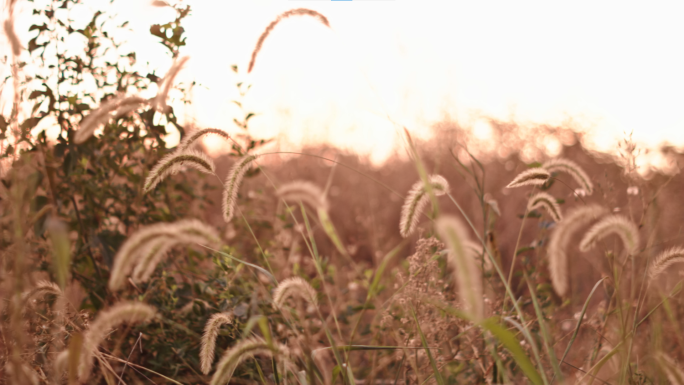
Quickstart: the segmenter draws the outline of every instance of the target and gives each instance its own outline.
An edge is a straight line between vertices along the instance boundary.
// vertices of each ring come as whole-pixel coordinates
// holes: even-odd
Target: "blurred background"
[[[192,89],[192,104],[175,103],[181,119],[201,127],[214,127],[235,131],[232,121],[240,112],[232,100],[239,98],[235,82],[254,85],[242,101],[245,109],[256,113],[249,128],[256,137],[276,138],[282,149],[325,143],[369,157],[371,164],[381,164],[399,149],[403,125],[417,137],[427,139],[440,133],[434,128],[446,124],[468,129],[484,150],[497,124],[513,124],[519,132],[542,126],[564,127],[580,133],[581,143],[591,150],[614,154],[618,141],[633,132],[633,140],[644,150],[638,160],[643,172],[652,167],[671,170],[675,167],[658,151],[664,146],[684,146],[684,57],[682,53],[684,26],[678,19],[684,5],[675,1],[648,5],[583,1],[566,4],[532,1],[505,2],[417,1],[323,1],[267,0],[210,2],[187,0],[193,11],[185,22],[187,45],[181,53],[192,58],[178,80],[198,82]],[[159,2],[132,0],[90,0],[86,5],[98,10],[105,4],[123,21],[129,21],[126,40],[136,54],[139,66],[162,77],[172,62],[167,52],[149,32],[150,24],[170,20],[175,11]],[[251,74],[246,71],[252,50],[264,27],[284,10],[303,6],[320,12],[329,18],[331,29],[306,16],[284,20],[266,40]],[[528,162],[559,154],[564,142],[553,136],[529,148],[522,144],[521,158]],[[29,38],[30,14],[19,11],[16,28],[25,46]],[[208,151],[216,156],[224,151],[223,142],[210,138],[205,143]],[[232,64],[239,66],[237,74],[229,69]]]

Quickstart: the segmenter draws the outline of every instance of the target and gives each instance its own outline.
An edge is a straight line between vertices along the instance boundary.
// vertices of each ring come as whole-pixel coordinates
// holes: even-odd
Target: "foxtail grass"
[[[558,223],[551,235],[547,252],[548,252],[550,276],[554,289],[558,295],[562,297],[566,295],[569,288],[568,259],[568,254],[570,247],[570,242],[574,234],[579,230],[586,227],[591,222],[597,219],[608,212],[607,208],[594,204],[580,207],[568,213],[564,219]]]
[[[649,268],[648,275],[651,281],[658,277],[662,273],[670,266],[676,263],[684,262],[684,248],[680,247],[674,247],[663,252],[656,257],[653,262]]]
[[[90,327],[84,336],[80,363],[78,373],[79,380],[84,383],[88,380],[93,366],[93,360],[99,346],[104,340],[108,333],[118,326],[123,323],[136,323],[149,321],[156,316],[156,312],[154,308],[146,304],[138,302],[121,302],[108,309],[100,312],[96,319],[91,323]]]
[[[529,198],[527,210],[528,212],[539,208],[544,208],[549,214],[553,220],[557,223],[562,221],[562,213],[560,207],[557,202],[555,198],[549,194],[544,192],[540,192]]]
[[[152,107],[159,112],[166,113],[168,109],[167,102],[168,95],[178,74],[183,68],[189,59],[190,57],[186,56],[175,60],[159,86],[158,92],[156,96],[152,101]]]
[[[684,372],[678,364],[669,356],[663,352],[658,352],[653,356],[658,365],[665,374],[667,378],[669,383],[673,385],[684,385]]]
[[[250,167],[253,161],[257,159],[258,155],[247,155],[236,162],[229,173],[225,182],[223,193],[222,210],[224,219],[226,222],[230,222],[234,216],[237,202],[237,198],[239,189],[245,174]]]
[[[400,234],[405,238],[411,235],[415,230],[418,224],[420,215],[422,214],[427,204],[431,200],[423,180],[417,182],[413,185],[406,198],[401,212],[400,227]],[[427,178],[431,189],[435,196],[440,196],[449,193],[449,185],[446,179],[439,175],[432,175]]]
[[[557,158],[544,163],[542,167],[551,173],[556,172],[563,172],[567,173],[583,188],[587,195],[591,195],[593,192],[593,184],[585,171],[578,165],[574,162],[570,160],[562,158]]]
[[[514,188],[521,187],[529,185],[532,186],[536,186],[543,185],[550,177],[550,172],[542,167],[537,167],[525,171],[517,175],[506,187],[509,188]]]
[[[148,281],[158,265],[172,248],[182,244],[202,244],[207,242],[207,239],[201,236],[185,234],[178,234],[172,237],[168,236],[161,236],[153,242],[150,242],[150,246],[145,249],[141,254],[140,258],[132,272],[131,279],[137,283]]]
[[[147,100],[138,96],[130,96],[120,95],[112,98],[101,104],[98,108],[93,111],[80,122],[79,128],[76,132],[74,140],[76,144],[82,144],[91,137],[97,129],[108,122],[111,118],[112,114],[120,110],[124,110],[128,112],[137,108],[148,102]]]
[[[143,193],[148,193],[153,190],[156,186],[168,176],[177,173],[180,166],[187,165],[203,173],[211,174],[215,174],[215,166],[212,160],[202,153],[197,151],[189,151],[179,153],[175,152],[163,157],[151,171],[146,180],[143,189]]]
[[[225,352],[223,356],[217,365],[216,371],[211,380],[209,385],[224,385],[229,383],[236,368],[243,362],[257,355],[261,355],[269,357],[287,356],[287,347],[277,344],[270,344],[260,337],[251,337],[238,342],[234,347]]]
[[[182,153],[189,149],[197,140],[205,136],[210,134],[217,135],[227,140],[232,140],[229,134],[223,130],[215,128],[207,128],[194,131],[185,137],[179,144],[176,149],[176,153]]]
[[[203,239],[208,243],[214,245],[220,243],[220,238],[215,229],[195,219],[188,219],[170,223],[160,223],[144,227],[138,230],[134,233],[122,244],[114,258],[113,266],[110,273],[109,288],[116,291],[122,287],[126,277],[136,267],[147,248],[152,246],[160,237],[165,238],[173,237],[183,239],[187,237],[193,238],[198,237]],[[147,256],[152,256],[148,252]]]
[[[207,322],[204,329],[204,333],[201,340],[200,356],[200,364],[202,372],[206,375],[210,372],[214,359],[216,340],[221,326],[233,323],[233,317],[232,313],[218,313],[213,315]]]
[[[277,196],[286,201],[296,202],[300,201],[308,204],[315,209],[328,211],[329,207],[328,201],[323,191],[316,185],[307,181],[294,181],[283,185],[277,189]]]
[[[598,241],[611,234],[617,234],[621,239],[625,249],[629,255],[633,255],[637,252],[640,245],[640,240],[638,227],[630,220],[620,215],[612,215],[604,218],[589,229],[585,234],[580,243],[580,250],[586,252],[595,247]]]
[[[455,217],[447,215],[442,215],[436,221],[436,231],[449,247],[448,259],[454,270],[455,276],[457,279],[461,300],[465,305],[469,314],[477,321],[484,319],[484,312],[482,300],[483,296],[482,282],[481,279],[482,275],[478,267],[477,260],[473,258],[467,251],[466,246],[468,238],[466,230],[461,221]]]
[[[252,53],[248,69],[248,73],[252,71],[254,67],[257,56],[261,49],[264,42],[275,27],[275,26],[283,20],[293,16],[310,16],[315,18],[327,27],[330,27],[329,23],[326,17],[316,11],[304,8],[295,9],[289,10],[281,14],[267,26],[260,36]]]
[[[300,277],[291,277],[280,282],[280,283],[274,291],[273,296],[273,302],[275,307],[282,308],[286,300],[293,297],[298,297],[304,300],[309,304],[317,307],[318,305],[316,291],[310,284]]]

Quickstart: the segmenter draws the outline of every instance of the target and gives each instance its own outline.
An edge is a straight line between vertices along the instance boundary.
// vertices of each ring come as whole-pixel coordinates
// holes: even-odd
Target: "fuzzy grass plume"
[[[555,172],[564,172],[569,174],[585,191],[590,196],[593,192],[593,185],[587,173],[578,165],[574,162],[570,160],[562,158],[547,161],[542,167],[552,173]]]
[[[204,329],[204,333],[201,340],[200,356],[200,364],[202,372],[206,375],[211,371],[212,364],[214,360],[215,348],[216,340],[222,325],[233,323],[233,318],[232,313],[225,313],[218,313],[213,315],[207,322]]]
[[[115,256],[113,265],[110,276],[109,287],[112,290],[118,290],[123,286],[126,276],[136,267],[147,248],[152,246],[160,238],[175,238],[198,237],[203,239],[208,243],[214,245],[220,243],[220,238],[215,229],[195,219],[187,219],[171,223],[159,223],[144,227],[138,230],[129,237],[122,245]]]
[[[120,95],[110,99],[103,103],[96,109],[94,110],[80,122],[79,127],[74,139],[76,144],[82,144],[91,137],[96,130],[111,119],[113,113],[117,113],[117,117],[121,115],[117,111],[124,111],[129,112],[148,102],[147,100],[138,96],[130,96]]]
[[[580,250],[586,252],[595,247],[597,242],[602,239],[611,234],[617,234],[621,239],[628,254],[633,255],[637,252],[640,244],[639,231],[636,225],[631,221],[620,215],[612,215],[602,219],[586,232],[580,243]]]
[[[247,155],[235,163],[227,177],[224,187],[223,196],[223,205],[222,209],[225,222],[230,222],[234,215],[237,202],[237,197],[239,189],[245,174],[255,159],[257,159],[258,155]]]
[[[280,282],[280,283],[274,291],[273,296],[273,302],[276,308],[282,308],[286,300],[293,297],[300,297],[308,303],[314,306],[318,306],[316,291],[310,284],[300,277],[291,277]]]
[[[540,192],[529,198],[527,210],[530,211],[534,210],[538,208],[544,208],[555,222],[558,223],[562,221],[562,213],[560,207],[557,202],[555,198],[549,194],[544,192]]]
[[[289,10],[281,14],[267,26],[260,36],[256,45],[252,53],[248,69],[248,72],[251,72],[255,64],[256,58],[261,49],[264,42],[276,25],[281,21],[292,16],[310,16],[318,19],[321,23],[327,27],[330,27],[328,20],[325,16],[313,10],[302,8]]]
[[[280,198],[286,201],[298,202],[299,201],[306,203],[318,210],[320,209],[328,211],[329,207],[328,201],[322,190],[316,185],[307,181],[294,181],[281,186],[276,193]]]
[[[590,222],[609,212],[605,207],[593,204],[577,208],[567,214],[563,220],[557,224],[550,237],[548,249],[549,265],[550,275],[553,287],[557,294],[562,297],[566,294],[569,288],[568,261],[568,254],[570,247],[570,242],[574,234],[579,230],[586,227]]]
[[[540,167],[536,167],[525,171],[517,175],[505,188],[513,188],[522,187],[528,185],[543,185],[550,177],[550,172],[544,168]]]
[[[209,174],[214,174],[215,168],[214,162],[201,152],[191,150],[180,153],[175,152],[163,157],[151,171],[146,180],[142,192],[147,193],[154,189],[158,184],[168,176],[177,173],[180,166],[187,165],[201,172]]]
[[[159,112],[166,113],[168,109],[166,101],[169,93],[177,75],[183,68],[189,59],[190,57],[186,56],[178,59],[174,62],[158,87],[158,92],[156,96],[152,101],[152,107]]]
[[[649,268],[649,272],[648,272],[650,280],[653,280],[670,266],[676,263],[680,262],[684,262],[684,248],[680,247],[674,247],[659,254],[659,256],[654,259],[654,261]]]
[[[207,243],[207,239],[200,236],[188,234],[177,234],[173,236],[161,236],[150,242],[150,246],[146,247],[141,253],[141,255],[132,273],[131,278],[135,283],[146,282],[154,272],[157,266],[165,257],[169,250],[177,246],[184,244],[200,244]]]
[[[257,355],[262,355],[272,357],[282,355],[286,355],[287,351],[285,347],[281,345],[273,345],[268,343],[260,337],[254,337],[243,339],[232,348],[225,352],[222,358],[217,365],[216,371],[211,380],[210,385],[223,385],[229,383],[235,370],[239,364]]]
[[[400,234],[405,238],[412,234],[415,230],[418,224],[420,215],[421,215],[430,199],[426,189],[422,180],[415,183],[412,187],[407,196],[404,204],[402,208],[400,224]],[[430,175],[429,180],[430,186],[435,196],[440,196],[449,192],[449,185],[445,178],[439,175]]]
[[[197,140],[206,135],[212,134],[220,136],[227,140],[231,140],[230,135],[226,132],[220,129],[214,128],[207,128],[194,131],[185,137],[179,144],[175,152],[178,153],[183,153],[193,145]]]
[[[459,289],[459,294],[469,313],[476,321],[484,318],[484,312],[482,300],[483,296],[483,292],[480,269],[478,267],[478,261],[472,256],[467,248],[469,243],[467,233],[461,221],[455,217],[448,215],[443,215],[436,220],[436,230],[439,235],[449,247],[448,259],[450,264],[453,266]]]
[[[678,364],[669,356],[663,352],[658,352],[653,356],[658,365],[665,374],[668,380],[669,384],[676,385],[684,385],[684,372]]]
[[[96,319],[92,322],[89,329],[84,336],[82,353],[78,372],[80,382],[85,383],[89,377],[92,370],[94,356],[99,346],[104,340],[108,333],[118,326],[123,323],[136,323],[149,321],[156,316],[156,312],[154,308],[146,304],[138,302],[120,302],[107,310],[100,312]]]

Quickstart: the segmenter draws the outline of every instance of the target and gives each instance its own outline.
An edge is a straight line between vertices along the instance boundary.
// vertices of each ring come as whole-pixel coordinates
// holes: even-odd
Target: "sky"
[[[405,126],[416,136],[428,138],[434,124],[447,119],[474,129],[479,137],[488,137],[488,117],[525,125],[568,123],[587,133],[585,144],[602,151],[614,152],[618,140],[630,132],[642,147],[654,149],[665,143],[684,148],[684,24],[679,19],[684,7],[682,2],[626,2],[458,1],[404,0],[372,1],[238,0],[214,1],[185,1],[192,6],[192,15],[184,22],[188,44],[181,53],[191,58],[179,81],[195,79],[201,85],[193,89],[193,107],[183,108],[183,118],[201,127],[219,127],[233,132],[232,119],[241,113],[231,101],[237,98],[235,83],[242,81],[253,86],[242,101],[246,109],[257,114],[250,123],[256,136],[273,137],[289,145],[326,142],[369,156],[374,163],[382,162],[402,144],[401,127]],[[139,62],[162,75],[171,63],[164,49],[148,31],[151,23],[164,23],[173,17],[172,10],[140,0],[116,0],[110,9],[132,24],[128,42],[138,55]],[[283,11],[301,6],[315,10],[329,18],[331,29],[311,18],[297,17],[281,21],[265,42],[251,74],[245,73],[251,53],[262,30]],[[220,142],[207,143],[210,151],[221,152]],[[95,8],[103,1],[89,0],[87,4]],[[229,69],[232,64],[238,65],[238,74]],[[644,161],[659,162],[655,156]]]

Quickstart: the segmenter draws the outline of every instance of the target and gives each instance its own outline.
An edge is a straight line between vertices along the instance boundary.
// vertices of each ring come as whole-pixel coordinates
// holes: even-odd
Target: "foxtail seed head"
[[[201,370],[206,375],[211,371],[211,367],[214,360],[215,346],[217,337],[221,326],[232,323],[233,319],[232,313],[218,313],[213,315],[207,322],[205,326],[204,333],[201,340],[200,358]]]
[[[316,210],[320,209],[328,211],[329,207],[329,203],[322,190],[316,185],[307,181],[294,181],[281,186],[277,191],[277,195],[285,201],[296,202],[300,201],[308,204]]]
[[[552,173],[555,172],[564,172],[570,174],[573,179],[583,188],[587,195],[591,195],[593,192],[593,185],[587,173],[578,165],[574,162],[570,160],[562,158],[547,161],[542,167]]]
[[[327,27],[330,27],[329,23],[326,17],[316,11],[304,8],[295,9],[289,10],[281,14],[272,22],[265,29],[260,36],[256,45],[252,53],[248,69],[248,72],[251,72],[254,66],[257,56],[261,49],[264,42],[276,25],[281,21],[292,16],[310,16],[318,19],[321,23]]]
[[[580,250],[586,252],[595,247],[596,243],[600,240],[611,234],[617,234],[621,239],[628,254],[633,255],[637,252],[640,244],[639,231],[636,225],[631,221],[620,215],[612,215],[604,218],[587,231],[580,243]]]
[[[206,135],[212,134],[217,135],[227,140],[231,139],[230,135],[226,132],[220,129],[214,128],[207,128],[194,131],[185,137],[179,144],[175,152],[180,153],[184,152],[190,148],[197,140]]]
[[[273,302],[276,308],[281,308],[287,299],[296,296],[301,298],[313,306],[318,306],[316,292],[310,284],[300,277],[294,277],[282,280],[273,293]]]
[[[653,262],[649,268],[649,279],[653,280],[670,266],[675,263],[684,262],[684,248],[680,247],[675,247],[661,253],[658,257],[655,258]]]
[[[537,167],[525,171],[517,175],[506,187],[509,188],[513,188],[520,187],[528,185],[542,185],[549,179],[550,175],[549,171],[541,167]]]
[[[180,166],[187,165],[201,172],[212,174],[215,172],[215,166],[212,160],[203,153],[191,150],[183,153],[172,153],[162,158],[152,170],[146,180],[143,190],[144,193],[147,193],[154,189],[163,179],[178,172]]]
[[[240,363],[257,355],[263,355],[268,357],[283,356],[287,356],[287,348],[279,344],[272,345],[268,343],[260,337],[253,337],[242,340],[232,348],[226,351],[217,365],[217,368],[211,380],[210,385],[223,385],[229,383],[235,370]]]
[[[190,58],[186,56],[178,59],[174,62],[160,84],[158,93],[152,101],[152,107],[159,112],[166,113],[168,108],[166,101],[168,96],[168,94],[172,87],[176,77],[183,68],[189,59]]]
[[[555,198],[549,194],[544,192],[540,192],[529,198],[527,210],[530,211],[534,210],[538,208],[544,208],[549,214],[553,220],[557,223],[561,222],[562,218],[561,210]]]
[[[423,212],[430,199],[424,184],[422,180],[415,183],[412,187],[407,196],[404,204],[402,208],[400,224],[400,234],[405,238],[412,234],[417,226],[419,221],[419,217]],[[449,185],[445,178],[439,175],[431,175],[429,178],[430,187],[435,196],[440,196],[448,193],[449,189]]]
[[[97,129],[110,120],[112,112],[124,111],[129,112],[136,109],[147,102],[146,99],[136,96],[130,96],[120,95],[109,99],[103,103],[98,108],[94,110],[80,122],[79,127],[74,139],[76,144],[81,144],[90,138]]]
[[[109,332],[119,325],[126,322],[130,323],[145,322],[156,316],[156,312],[154,308],[143,303],[137,302],[120,302],[109,309],[101,312],[98,316],[91,324],[89,329],[84,336],[82,353],[78,372],[80,382],[85,383],[89,377],[92,370],[94,356],[99,346]]]
[[[483,294],[481,277],[482,275],[478,267],[478,263],[477,259],[473,258],[467,247],[469,243],[467,233],[461,221],[455,217],[447,215],[443,215],[436,220],[436,230],[440,237],[449,247],[448,259],[454,270],[455,275],[457,279],[459,290],[459,294],[468,311],[475,320],[481,320],[484,316],[484,312],[482,300]]]
[[[586,227],[592,221],[607,213],[607,209],[598,205],[593,204],[580,207],[568,213],[563,220],[557,224],[551,235],[548,248],[549,266],[551,280],[554,288],[558,295],[562,297],[566,294],[569,287],[568,266],[568,254],[570,247],[570,242],[574,234],[579,230]]]
[[[224,187],[223,196],[223,214],[225,222],[230,222],[234,216],[238,192],[243,179],[246,172],[249,168],[254,160],[257,159],[258,155],[247,155],[235,163],[227,177]]]

